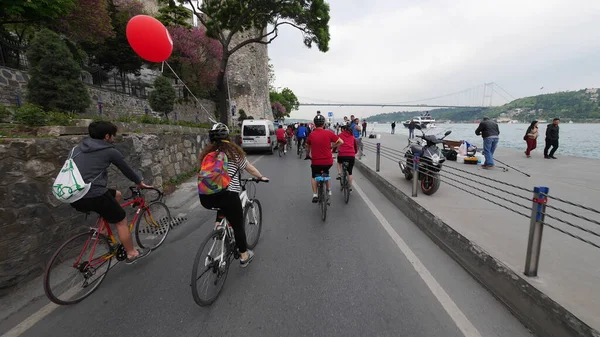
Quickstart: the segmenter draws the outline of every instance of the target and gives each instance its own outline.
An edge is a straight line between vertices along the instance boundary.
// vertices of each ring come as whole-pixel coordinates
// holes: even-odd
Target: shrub
[[[160,118],[157,118],[146,115],[144,115],[140,118],[140,122],[146,124],[162,124],[162,122]]]
[[[32,127],[35,126],[40,126],[47,125],[49,117],[49,114],[46,112],[39,106],[31,104],[26,104],[21,107],[14,109],[13,118],[16,122]]]
[[[121,115],[117,118],[117,122],[127,123],[136,122],[137,120],[135,116],[127,114],[123,115]]]
[[[66,113],[59,111],[50,111],[52,112],[47,112],[47,120],[46,125],[52,125],[69,126],[74,124],[73,120],[77,117],[75,114],[70,113]]]
[[[48,110],[55,109],[83,112],[90,105],[91,101],[87,90],[81,79],[81,68],[74,59],[66,44],[59,35],[47,29],[42,29],[35,36],[28,50],[27,56],[30,64],[30,79],[27,85],[27,97],[29,102],[43,107]]]
[[[5,120],[9,118],[12,114],[13,113],[11,109],[9,107],[2,105],[0,105],[0,122]]]

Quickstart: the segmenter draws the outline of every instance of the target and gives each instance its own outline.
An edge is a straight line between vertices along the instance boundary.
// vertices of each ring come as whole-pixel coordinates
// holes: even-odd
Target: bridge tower
[[[492,83],[485,83],[484,85],[482,106],[487,107],[491,107],[492,105],[493,94],[495,82],[490,82]]]

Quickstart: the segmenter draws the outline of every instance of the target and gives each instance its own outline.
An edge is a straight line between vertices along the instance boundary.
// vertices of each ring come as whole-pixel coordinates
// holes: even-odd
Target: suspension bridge
[[[495,105],[501,105],[516,99],[514,97],[495,82],[490,82],[463,90],[443,95],[418,100],[387,103],[363,103],[341,102],[329,101],[321,99],[316,99],[304,97],[300,97],[301,101],[300,106],[335,106],[358,107],[408,107],[431,108],[489,108]]]

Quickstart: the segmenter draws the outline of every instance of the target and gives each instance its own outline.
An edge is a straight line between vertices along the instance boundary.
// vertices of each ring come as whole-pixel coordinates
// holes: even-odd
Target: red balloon
[[[134,51],[142,58],[151,62],[161,62],[167,60],[170,56],[173,50],[173,43],[170,34],[164,25],[159,21],[151,16],[143,15],[137,15],[129,20],[126,29],[127,40]]]

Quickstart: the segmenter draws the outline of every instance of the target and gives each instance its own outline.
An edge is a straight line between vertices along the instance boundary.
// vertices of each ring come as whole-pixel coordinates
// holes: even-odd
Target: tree
[[[195,27],[190,29],[180,26],[173,26],[168,28],[174,43],[170,64],[188,86],[194,95],[209,98],[213,97],[219,68],[219,64],[222,54],[219,42],[206,36],[204,27]]]
[[[144,62],[133,50],[128,43],[126,36],[126,26],[130,18],[134,16],[142,13],[142,4],[137,0],[108,0],[108,12],[115,32],[115,36],[106,39],[102,44],[82,43],[84,49],[90,56],[91,63],[101,67],[104,71],[108,72],[116,68],[120,76],[122,86],[124,91],[126,83],[125,80],[128,73],[138,74]]]
[[[29,1],[25,0],[2,0],[0,3],[0,25],[13,24],[38,24],[50,23],[70,13],[75,6],[75,0],[54,0],[50,1],[44,0]]]
[[[175,0],[158,0],[158,2],[161,6],[158,11],[159,14],[155,17],[160,21],[167,27],[174,26],[181,26],[189,29],[192,28],[188,21],[192,18],[192,14],[190,10],[182,6],[177,4]]]
[[[273,64],[272,65],[271,61],[269,57],[268,68],[268,79],[269,91],[275,91],[275,86],[274,88],[276,77]]]
[[[81,69],[68,49],[65,42],[55,33],[46,28],[37,33],[30,46],[28,53],[28,59],[30,63],[30,77],[27,88],[27,97],[29,102],[42,106],[48,110],[55,109],[70,111],[84,112],[91,102],[87,89],[81,80]]]
[[[277,119],[282,119],[289,116],[292,111],[297,110],[299,106],[299,102],[296,96],[291,89],[286,87],[280,92],[275,91],[271,91],[269,95],[273,110],[273,103],[278,103],[283,106],[283,110],[278,109],[277,111],[280,113],[280,117]]]
[[[115,33],[111,24],[111,18],[109,14],[107,0],[75,0],[75,6],[71,12],[58,22],[57,26],[57,30],[63,33],[75,42],[87,41],[93,43],[99,43],[110,37],[114,37]]]
[[[277,37],[279,27],[286,25],[296,28],[303,33],[303,43],[310,49],[314,43],[321,52],[327,52],[330,37],[329,30],[329,5],[323,0],[295,0],[291,1],[271,0],[206,0],[201,2],[193,0],[178,0],[190,5],[197,18],[207,29],[207,35],[218,40],[222,46],[223,54],[217,79],[217,87],[219,98],[220,121],[228,123],[227,94],[225,76],[229,59],[232,55],[243,47],[252,43],[269,44]],[[256,32],[252,36],[232,45],[232,39],[234,35],[245,31]]]
[[[285,106],[279,102],[272,102],[271,105],[272,112],[275,120],[282,120],[287,116],[289,116],[289,111],[287,114]]]
[[[176,98],[176,94],[175,90],[171,84],[170,80],[164,76],[158,76],[154,82],[154,89],[149,95],[149,102],[152,109],[156,111],[163,113],[168,121],[168,114],[173,111],[174,102]]]

